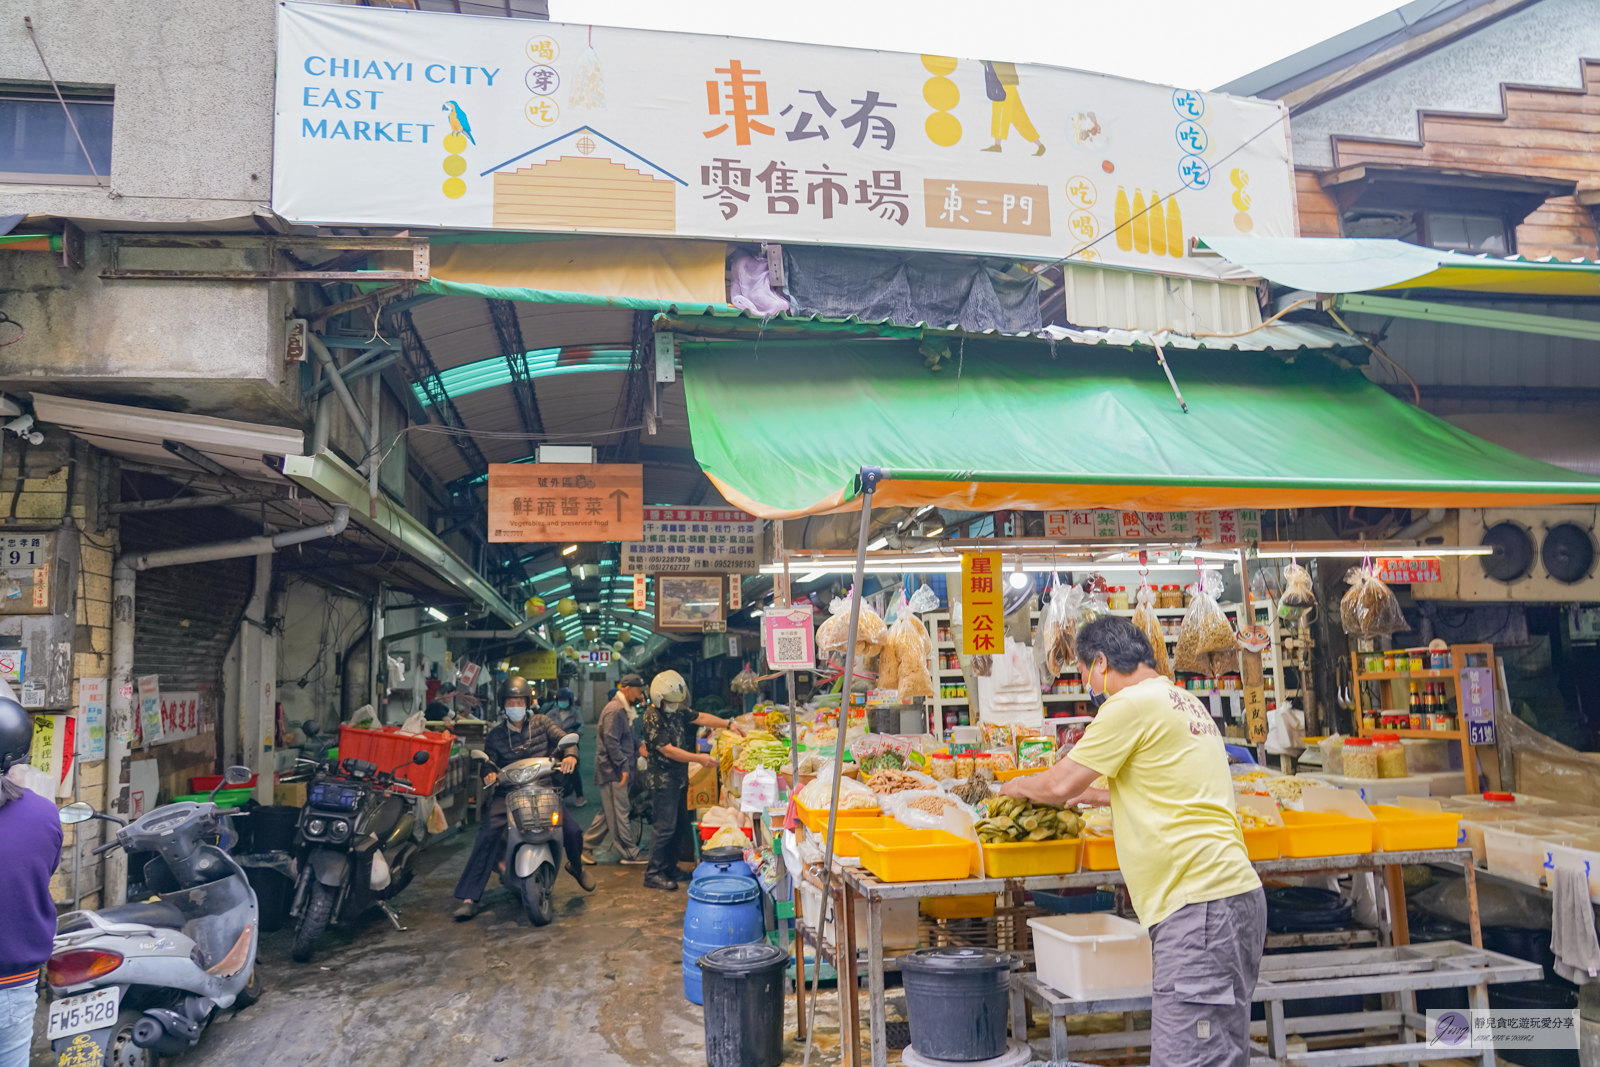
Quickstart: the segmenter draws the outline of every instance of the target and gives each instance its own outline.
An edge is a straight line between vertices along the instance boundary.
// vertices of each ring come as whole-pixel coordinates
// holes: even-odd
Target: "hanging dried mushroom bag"
[[[1154,655],[1156,669],[1161,673],[1170,677],[1173,673],[1167,649],[1165,634],[1155,610],[1157,591],[1143,579],[1137,593],[1137,606],[1131,621],[1146,635],[1151,644]]]
[[[1380,580],[1372,569],[1369,560],[1347,572],[1346,580],[1351,586],[1340,601],[1341,623],[1346,633],[1352,636],[1365,637],[1385,636],[1410,629],[1404,618],[1397,600],[1386,584]]]
[[[1212,654],[1237,653],[1236,636],[1232,626],[1216,599],[1222,588],[1221,579],[1211,571],[1194,588],[1194,595],[1181,624],[1175,659],[1175,670],[1213,675],[1222,664],[1214,660]]]

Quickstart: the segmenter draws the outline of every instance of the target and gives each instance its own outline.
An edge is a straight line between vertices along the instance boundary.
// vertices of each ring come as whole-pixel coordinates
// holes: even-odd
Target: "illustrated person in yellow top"
[[[986,94],[991,102],[991,134],[994,144],[981,150],[987,152],[1001,152],[1001,141],[1008,138],[1010,128],[1014,126],[1022,136],[1036,145],[1035,157],[1044,155],[1045,148],[1022,103],[1019,92],[1019,81],[1015,65],[1011,63],[984,61]]]
[[[1046,772],[1006,782],[1001,793],[1044,804],[1111,803],[1119,863],[1133,904],[1152,941],[1154,967],[1151,1062],[1166,1067],[1248,1067],[1250,1010],[1266,934],[1266,902],[1260,880],[1250,863],[1238,820],[1224,741],[1204,705],[1155,669],[1153,649],[1145,635],[1125,617],[1107,616],[1086,623],[1077,635],[1076,654],[1091,697],[1100,710],[1077,745]],[[1108,790],[1089,788],[1098,775],[1107,777]]]

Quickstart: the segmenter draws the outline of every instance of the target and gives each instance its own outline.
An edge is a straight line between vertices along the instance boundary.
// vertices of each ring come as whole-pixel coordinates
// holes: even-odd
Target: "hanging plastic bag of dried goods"
[[[736,693],[756,693],[759,689],[758,677],[747,662],[742,671],[733,678],[730,683],[731,690]]]
[[[816,636],[817,648],[842,655],[849,639],[850,599],[835,597],[830,604],[830,617],[819,626]],[[877,653],[886,638],[887,629],[882,619],[863,602],[859,616],[856,651],[858,661]],[[852,590],[851,597],[858,595]]]
[[[1340,605],[1342,627],[1348,635],[1362,637],[1385,636],[1409,629],[1394,594],[1375,574],[1367,562],[1347,572],[1346,581],[1351,587],[1342,598]]]
[[[1218,664],[1212,660],[1212,653],[1237,653],[1236,636],[1232,626],[1217,601],[1222,589],[1222,580],[1213,572],[1208,572],[1194,588],[1194,596],[1181,623],[1174,667],[1179,671],[1215,675]]]
[[[1283,570],[1283,589],[1279,602],[1279,616],[1288,620],[1296,620],[1316,604],[1314,589],[1309,570],[1292,560]]]
[[[1064,627],[1065,604],[1069,588],[1061,583],[1058,574],[1052,574],[1051,586],[1041,609],[1039,623],[1034,635],[1033,646],[1042,686],[1049,687],[1071,661],[1073,640],[1073,633]]]
[[[926,628],[902,594],[897,621],[890,629],[881,659],[886,661],[892,658],[896,660],[899,698],[902,702],[914,697],[933,697],[935,693],[928,663],[932,647]]]
[[[993,656],[962,653],[964,629],[962,602],[957,598],[952,600],[951,609],[951,631],[954,644],[957,649],[962,671],[967,678],[968,688],[976,688],[971,678],[991,676]]]
[[[1136,595],[1138,601],[1131,621],[1149,638],[1154,654],[1156,670],[1171,677],[1172,672],[1166,645],[1165,635],[1155,609],[1158,593],[1143,577]]]

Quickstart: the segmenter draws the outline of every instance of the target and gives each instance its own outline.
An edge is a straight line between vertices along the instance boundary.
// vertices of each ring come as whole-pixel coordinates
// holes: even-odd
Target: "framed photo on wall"
[[[656,629],[661,630],[702,632],[706,623],[724,623],[726,618],[724,590],[725,576],[718,574],[659,574],[655,576],[656,590]]]

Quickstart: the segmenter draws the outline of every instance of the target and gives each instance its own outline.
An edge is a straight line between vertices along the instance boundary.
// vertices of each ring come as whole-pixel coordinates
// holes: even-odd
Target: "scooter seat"
[[[171,904],[159,901],[147,903],[131,903],[98,910],[97,915],[108,923],[137,923],[159,928],[183,929],[186,920],[182,912]]]

